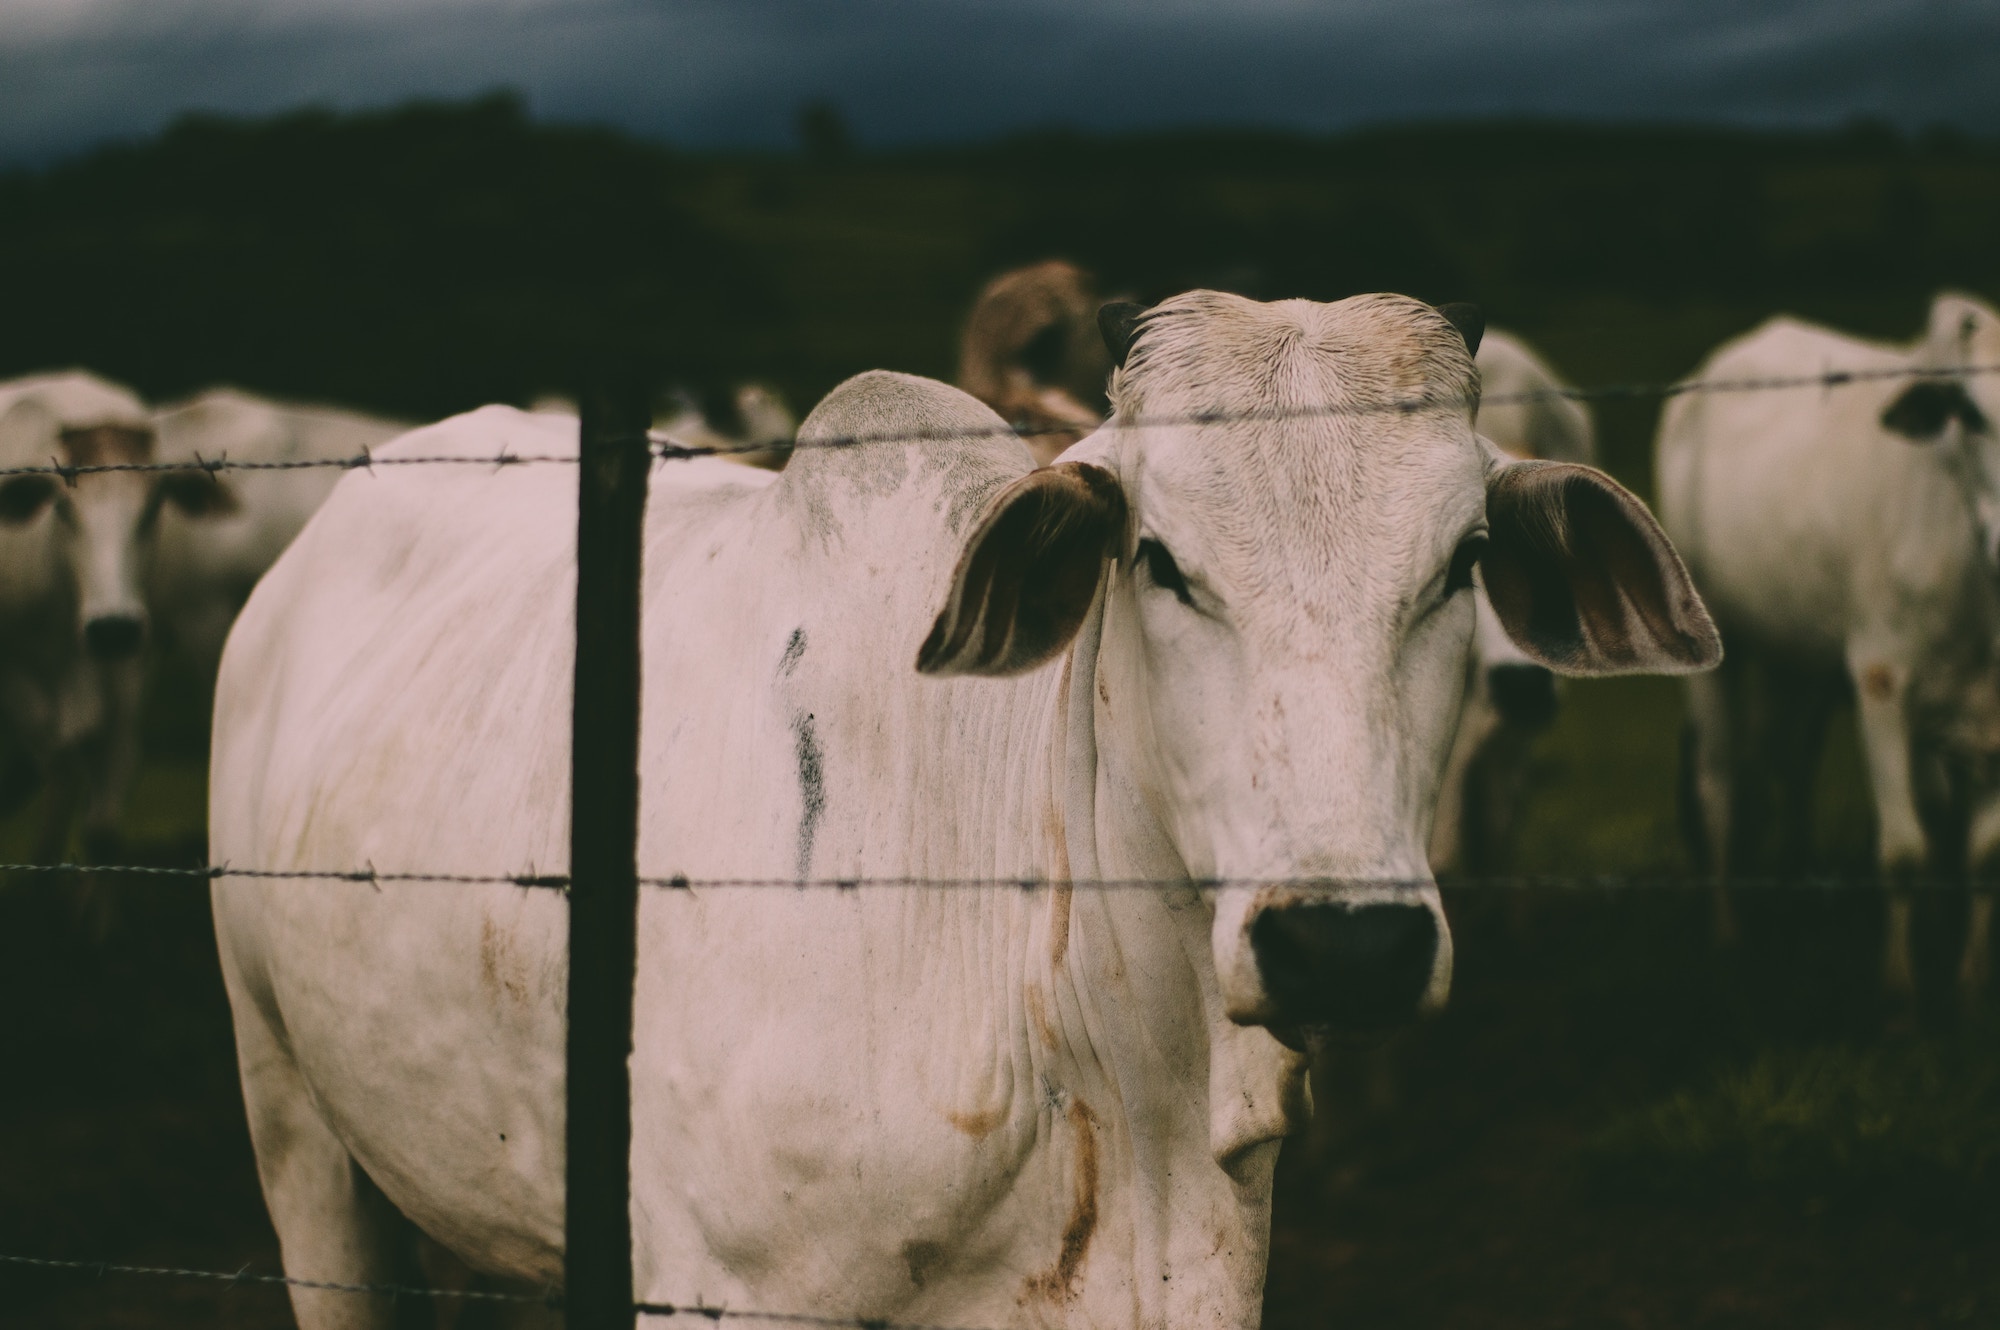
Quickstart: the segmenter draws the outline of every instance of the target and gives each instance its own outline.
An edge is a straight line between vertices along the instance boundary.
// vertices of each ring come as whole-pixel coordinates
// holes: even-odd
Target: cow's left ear
[[[1511,639],[1536,661],[1570,675],[1679,674],[1711,669],[1722,657],[1720,637],[1679,556],[1644,505],[1602,472],[1569,463],[1522,462],[1493,469],[1486,484],[1490,540],[1481,565],[1488,598]]]
[[[1883,411],[1881,422],[1885,428],[1914,442],[1931,443],[1942,437],[1950,423],[1955,419],[1969,432],[1984,432],[1988,427],[1987,419],[1967,392],[1962,382],[1922,380],[1910,385],[1897,395]]]
[[[1055,657],[1078,631],[1097,591],[1104,561],[1121,549],[1127,521],[1127,502],[1116,476],[1106,468],[1086,463],[1066,462],[1033,471],[999,492],[975,527],[957,564],[946,603],[918,654],[917,670],[931,675],[1011,675],[1029,670]]]

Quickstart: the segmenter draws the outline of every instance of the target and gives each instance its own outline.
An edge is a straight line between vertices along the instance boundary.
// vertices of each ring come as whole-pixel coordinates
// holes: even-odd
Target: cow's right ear
[[[1911,384],[1895,397],[1882,413],[1881,422],[1885,428],[1913,442],[1932,443],[1941,438],[1952,421],[1957,420],[1967,432],[1984,432],[1988,427],[1987,419],[1968,394],[1963,383],[1956,381],[1922,380]]]
[[[917,670],[929,675],[1013,675],[1033,669],[1062,652],[1081,625],[1098,590],[1103,562],[1122,548],[1129,512],[1122,488],[1112,471],[1089,463],[1067,462],[1032,471],[999,492],[975,527],[957,564],[946,603],[918,654]]]
[[[1720,663],[1720,637],[1677,552],[1640,501],[1603,473],[1577,464],[1528,461],[1496,467],[1487,480],[1488,548],[1480,563],[1487,595],[1508,636],[1533,659],[1564,675],[1690,674]]]

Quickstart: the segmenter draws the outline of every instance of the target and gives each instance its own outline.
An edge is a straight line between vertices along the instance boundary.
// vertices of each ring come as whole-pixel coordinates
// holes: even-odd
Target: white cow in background
[[[198,679],[212,679],[230,626],[254,585],[289,544],[345,472],[332,466],[287,470],[227,470],[166,473],[160,483],[170,500],[161,509],[148,593],[161,645]],[[156,412],[152,420],[161,461],[293,462],[359,457],[409,429],[407,424],[343,410],[270,401],[230,388],[218,388]]]
[[[17,805],[46,784],[50,792],[35,853],[40,863],[65,860],[79,811],[86,857],[113,856],[118,822],[137,760],[136,718],[143,681],[141,655],[149,625],[143,595],[144,566],[159,505],[151,476],[141,472],[94,472],[63,478],[47,474],[0,475],[0,804]],[[79,370],[0,382],[0,468],[147,463],[154,453],[147,409],[130,391]]]
[[[757,381],[738,384],[729,399],[735,419],[720,423],[711,421],[691,394],[678,395],[674,409],[654,424],[654,432],[683,447],[716,449],[718,455],[743,465],[770,470],[781,470],[789,459],[798,422],[780,392]]]
[[[1722,673],[1689,682],[1693,785],[1706,852],[1721,883],[1736,869],[1758,828],[1750,800],[1757,747],[1770,748],[1786,801],[1780,821],[1789,868],[1802,868],[1809,850],[1812,771],[1840,676],[1851,682],[1877,820],[1879,866],[1893,880],[1949,871],[1963,860],[1984,877],[2000,866],[2000,529],[2000,376],[1951,371],[2000,364],[2000,314],[1982,300],[1946,293],[1934,301],[1924,336],[1904,347],[1865,341],[1790,318],[1777,318],[1720,348],[1695,373],[1698,380],[1730,381],[1851,371],[1936,374],[1751,392],[1690,393],[1673,399],[1662,416],[1657,453],[1660,512],[1728,636],[1732,662]],[[1908,895],[1893,894],[1888,914],[1886,980],[1894,992],[1912,992]],[[1959,979],[1968,994],[1985,984],[1993,898],[1976,894]],[[1936,817],[1955,804],[1969,805],[1969,823],[1948,834]],[[1755,661],[1768,677],[1761,696],[1751,697],[1746,669]],[[1728,929],[1727,897],[1718,894],[1718,926]],[[1765,743],[1753,732],[1752,715],[1762,705]]]
[[[1107,310],[1116,421],[1234,410],[1263,422],[1103,430],[1042,470],[1017,439],[976,436],[999,418],[956,388],[892,373],[850,379],[810,415],[791,466],[774,476],[709,460],[658,466],[647,516],[640,871],[696,884],[647,892],[640,910],[632,1166],[637,1288],[645,1299],[975,1326],[1253,1327],[1259,1320],[1277,1142],[1304,1118],[1301,1048],[1325,1029],[1380,1027],[1444,1000],[1452,951],[1423,853],[1472,633],[1471,571],[1482,556],[1498,614],[1537,660],[1575,672],[1703,669],[1717,658],[1715,633],[1671,549],[1639,502],[1587,467],[1502,461],[1471,429],[1474,370],[1460,332],[1429,306],[1391,295],[1269,305],[1194,291],[1149,311]],[[230,641],[218,688],[210,825],[218,861],[275,870],[371,863],[384,871],[559,872],[567,860],[575,470],[409,467],[348,478],[253,595]],[[478,1270],[544,1287],[562,1276],[565,903],[557,893],[505,886],[317,885],[224,877],[213,900],[259,1171],[291,1276],[372,1283],[393,1277],[402,1215]],[[567,421],[492,407],[409,435],[388,453],[550,452],[575,446]],[[390,1326],[392,1301],[294,1288],[302,1328]],[[801,891],[701,885],[703,880],[889,877],[1046,883]],[[1448,403],[1424,412],[1268,417],[1387,393]],[[812,441],[876,432],[923,441],[813,450]],[[1096,878],[1161,879],[1155,890],[1072,890]]]
[[[1434,871],[1491,872],[1504,860],[1527,783],[1532,743],[1554,721],[1559,691],[1553,674],[1512,643],[1481,588],[1475,591],[1477,619],[1463,711],[1440,789],[1429,858]],[[1520,338],[1499,329],[1489,329],[1479,344],[1475,361],[1481,376],[1481,404],[1474,424],[1478,432],[1511,458],[1595,465],[1595,427],[1586,406],[1562,395],[1569,386]]]

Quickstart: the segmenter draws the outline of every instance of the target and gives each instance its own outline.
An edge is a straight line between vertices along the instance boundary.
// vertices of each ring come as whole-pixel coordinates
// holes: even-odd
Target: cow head
[[[1105,378],[1112,366],[1094,323],[1098,303],[1091,276],[1069,263],[1053,260],[1005,272],[988,283],[976,301],[961,335],[959,385],[989,405],[1010,423],[1031,431],[1023,438],[1037,462],[1044,464],[1097,427],[1102,418]]]
[[[150,461],[154,435],[136,399],[85,376],[56,377],[45,386],[19,394],[0,414],[0,456],[10,465],[82,468],[78,475],[26,474],[0,478],[0,538],[16,568],[15,595],[47,605],[66,600],[72,607],[80,645],[92,659],[108,666],[134,658],[144,643],[149,618],[143,596],[144,564],[162,492],[146,472],[91,469]]]
[[[1496,617],[1529,661],[1571,674],[1702,670],[1719,660],[1719,639],[1678,558],[1640,503],[1599,472],[1577,465],[1504,462],[1471,428],[1477,393],[1466,322],[1400,296],[1265,303],[1194,291],[1144,313],[1107,313],[1107,335],[1122,366],[1113,379],[1114,424],[997,495],[971,537],[919,667],[931,673],[1015,673],[1059,655],[1094,609],[1102,616],[1094,653],[1099,863],[1112,876],[1188,876],[1211,883],[1212,944],[1223,1004],[1233,1020],[1280,1029],[1381,1027],[1443,1002],[1449,984],[1451,941],[1424,855],[1439,777],[1458,715],[1474,621],[1473,572],[1482,563]],[[1188,424],[1200,412],[1232,418]]]
[[[1915,367],[1937,373],[1900,385],[1880,416],[1885,429],[1913,443],[1936,449],[1966,493],[1988,565],[2000,572],[2000,376],[1991,368],[2000,364],[2000,313],[1980,299],[1945,292],[1933,301],[1927,331],[1915,350]],[[1961,371],[1983,368],[1986,372],[1966,374]]]

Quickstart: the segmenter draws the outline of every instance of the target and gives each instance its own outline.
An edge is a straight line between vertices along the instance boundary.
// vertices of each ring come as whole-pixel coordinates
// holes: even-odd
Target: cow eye
[[[9,525],[21,525],[33,519],[56,495],[56,482],[49,476],[38,475],[14,476],[0,485],[0,522]]]
[[[1137,554],[1140,560],[1144,562],[1149,576],[1155,585],[1174,594],[1181,603],[1192,606],[1193,600],[1186,580],[1169,551],[1158,540],[1147,538],[1139,542]]]
[[[1486,553],[1489,543],[1488,537],[1483,534],[1475,534],[1464,539],[1455,550],[1446,576],[1445,593],[1450,595],[1473,587],[1473,570]]]
[[[212,475],[197,472],[170,472],[162,478],[158,489],[160,500],[192,518],[228,515],[237,507],[233,494]]]

